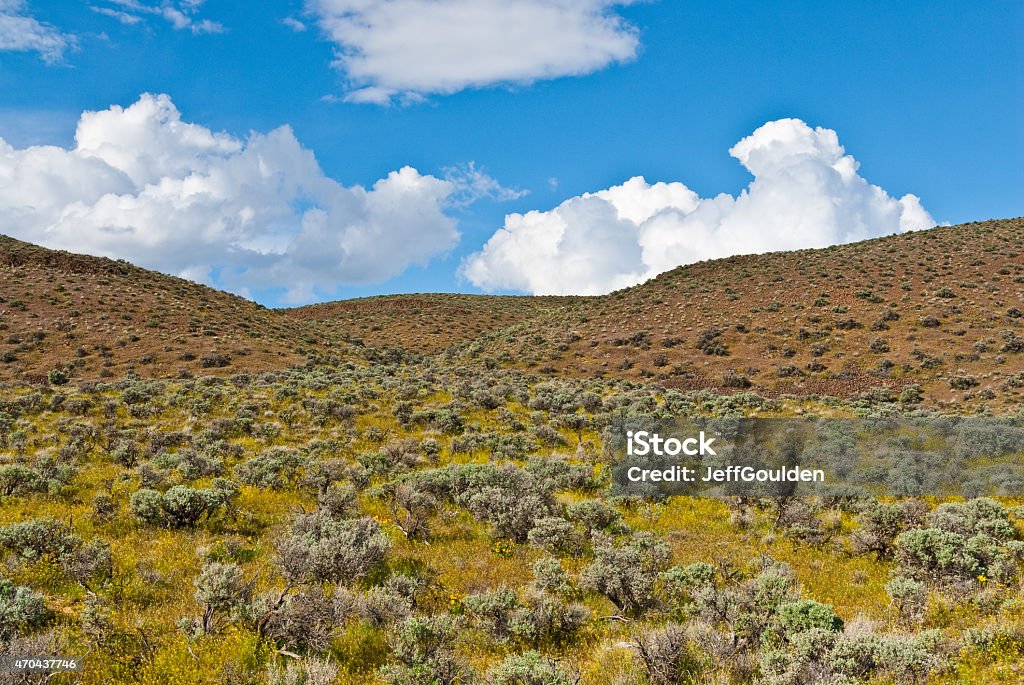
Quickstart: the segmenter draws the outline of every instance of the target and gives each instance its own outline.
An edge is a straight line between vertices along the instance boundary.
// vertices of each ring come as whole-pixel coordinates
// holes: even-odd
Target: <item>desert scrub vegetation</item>
[[[618,379],[550,379],[498,367],[488,369],[399,355],[381,363],[318,363],[283,371],[157,381],[133,376],[91,383],[8,385],[0,396],[0,638],[6,651],[33,649],[86,655],[77,683],[570,683],[922,683],[1013,682],[1024,646],[1020,563],[1024,560],[1020,500],[983,498],[949,503],[913,498],[879,501],[856,492],[816,498],[666,499],[613,498],[604,433],[615,420],[680,416],[895,416],[928,414],[893,391],[848,400],[691,391]]]

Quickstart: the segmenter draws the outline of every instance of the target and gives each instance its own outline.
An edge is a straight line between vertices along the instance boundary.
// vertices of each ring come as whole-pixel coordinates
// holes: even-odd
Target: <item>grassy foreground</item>
[[[130,377],[94,384],[10,385],[0,392],[0,642],[8,653],[84,655],[83,670],[50,681],[93,683],[359,683],[630,684],[707,683],[1015,683],[1024,680],[1024,597],[1018,565],[1024,558],[1021,501],[881,502],[866,499],[738,500],[675,498],[660,502],[611,499],[601,433],[615,417],[638,415],[779,416],[905,414],[914,407],[870,399],[846,402],[678,391],[624,381],[541,380],[512,370],[466,371],[426,362],[381,365],[321,365],[270,373],[159,381]]]

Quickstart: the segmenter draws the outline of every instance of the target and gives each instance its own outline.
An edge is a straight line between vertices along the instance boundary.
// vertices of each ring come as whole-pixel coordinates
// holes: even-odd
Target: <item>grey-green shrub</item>
[[[5,641],[20,633],[41,627],[46,624],[52,615],[45,603],[43,596],[27,587],[16,586],[7,579],[0,578],[0,642]]]
[[[133,493],[129,501],[129,508],[135,517],[147,523],[177,528],[190,527],[226,508],[237,498],[239,491],[237,484],[225,479],[216,478],[211,488],[198,489],[183,485],[173,486],[163,493],[147,488],[142,488]]]
[[[528,593],[520,608],[515,609],[510,615],[509,628],[519,641],[535,648],[547,646],[561,646],[572,642],[591,616],[590,610],[583,605],[563,602],[558,598],[543,594]]]
[[[196,588],[195,599],[203,608],[202,629],[204,633],[211,633],[215,631],[217,619],[229,615],[245,606],[251,598],[252,584],[246,581],[240,568],[234,563],[206,562],[194,583]]]
[[[487,675],[487,685],[573,685],[579,680],[574,678],[555,661],[534,651],[529,651],[522,654],[512,654],[490,669]]]
[[[679,618],[685,618],[689,607],[693,604],[695,593],[706,588],[714,588],[716,573],[715,567],[703,562],[696,562],[685,566],[674,566],[659,574],[655,588],[656,595],[662,605],[673,615]]]
[[[542,592],[546,592],[556,596],[566,597],[575,594],[576,590],[561,563],[558,559],[550,557],[543,557],[535,562],[531,567],[534,575],[533,587]]]
[[[391,546],[391,542],[377,522],[370,518],[340,520],[332,518],[325,511],[320,510],[307,515],[300,515],[292,525],[288,533],[278,543],[277,550],[281,567],[288,578],[297,581],[330,581],[350,584],[364,576],[385,557]]]
[[[885,587],[886,591],[902,618],[912,620],[918,618],[923,613],[927,599],[927,589],[924,583],[901,576],[897,576],[888,582]]]
[[[492,486],[483,488],[468,497],[467,506],[474,515],[492,525],[495,537],[511,539],[518,542],[524,542],[538,519],[550,510],[544,498],[531,492],[518,492],[510,488]]]
[[[293,483],[296,479],[298,470],[304,463],[304,459],[298,450],[280,447],[274,447],[242,463],[235,468],[235,474],[239,481],[246,484],[273,489],[281,489]]]
[[[560,554],[574,555],[582,552],[583,542],[572,523],[559,516],[537,518],[527,536],[530,544],[553,553]]]
[[[621,513],[613,507],[598,499],[588,499],[569,505],[566,510],[566,517],[570,520],[583,526],[590,535],[595,531],[602,531],[619,532],[623,526]]]
[[[26,560],[32,561],[47,556],[61,559],[71,554],[82,545],[82,540],[64,523],[51,518],[40,518],[0,527],[0,546]]]
[[[605,595],[622,611],[636,616],[655,605],[654,586],[658,576],[666,567],[671,555],[667,544],[643,531],[634,535],[623,544],[616,546],[611,537],[603,534],[595,535],[594,548],[595,559],[583,570],[580,579],[582,584]]]
[[[155,490],[147,488],[142,488],[131,494],[129,501],[129,509],[135,517],[147,523],[156,525],[161,523],[163,519],[163,497],[161,493]]]
[[[861,527],[853,532],[850,539],[853,550],[858,553],[873,553],[880,559],[891,559],[894,552],[895,539],[902,532],[921,525],[925,517],[924,505],[916,500],[908,500],[898,503],[888,504],[875,500],[856,518]]]
[[[46,487],[46,481],[34,469],[18,464],[5,464],[0,467],[0,496],[15,496],[44,491]]]
[[[779,606],[777,611],[776,622],[776,627],[782,635],[787,635],[814,629],[835,632],[841,631],[843,627],[843,622],[837,615],[832,607],[809,599],[802,599]]]
[[[454,685],[468,681],[471,673],[467,665],[456,655],[453,644],[459,626],[453,618],[446,616],[421,617],[417,616],[407,619],[395,629],[391,637],[392,652],[396,663],[386,665],[380,669],[380,675],[388,685]]]

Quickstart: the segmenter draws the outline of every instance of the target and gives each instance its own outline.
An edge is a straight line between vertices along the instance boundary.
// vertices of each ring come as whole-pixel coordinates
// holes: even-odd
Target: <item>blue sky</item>
[[[270,305],[392,292],[452,291],[597,292],[640,280],[669,265],[649,256],[654,251],[684,259],[801,245],[783,240],[743,246],[750,229],[740,219],[693,228],[693,203],[679,191],[624,227],[616,223],[591,234],[607,207],[587,205],[579,196],[616,187],[637,175],[649,182],[682,183],[703,201],[724,193],[737,197],[751,182],[751,172],[728,150],[767,122],[791,117],[837,133],[840,145],[861,164],[858,174],[896,200],[911,192],[936,223],[1024,215],[1024,4],[1017,2],[856,2],[660,2],[617,4],[592,0],[564,0],[572,11],[605,21],[592,40],[606,43],[608,56],[581,66],[567,55],[566,76],[525,78],[481,77],[466,86],[455,76],[408,89],[408,71],[386,78],[371,60],[332,67],[338,51],[374,45],[375,36],[341,40],[324,19],[347,3],[313,2],[256,3],[214,0],[203,3],[35,1],[0,0],[0,13],[29,18],[66,39],[59,55],[33,44],[6,51],[0,22],[0,136],[17,152],[42,143],[72,149],[76,124],[83,111],[131,106],[144,93],[167,94],[183,120],[239,140],[288,124],[301,148],[313,152],[324,176],[343,186],[369,186],[406,165],[440,180],[471,161],[509,192],[474,192],[474,203],[441,203],[450,226],[434,216],[425,226],[439,236],[430,246],[376,275],[324,277],[324,264],[305,287],[289,292],[289,279],[300,272],[254,258],[226,268],[251,270],[252,278],[226,280],[214,244],[207,273],[194,277],[241,292]],[[539,231],[567,230],[557,258],[530,253],[526,232],[517,246],[492,239],[503,226],[513,236],[506,214],[541,211]],[[811,246],[907,228],[897,208],[856,205],[858,216],[884,217],[867,234],[842,216],[826,231],[802,232]],[[109,254],[118,243],[92,243],[41,220],[14,234],[59,246]],[[676,239],[619,239],[622,231],[640,231],[657,212],[675,216]],[[123,255],[167,271],[198,275],[194,263],[180,269],[127,246]],[[578,243],[606,243],[613,255],[572,252],[567,232],[580,220]],[[392,88],[402,77],[406,83],[373,102],[347,102],[364,89]],[[543,261],[545,270],[577,274],[558,282],[524,272]],[[776,208],[767,203],[748,206],[743,216],[771,215]],[[683,242],[716,241],[714,250],[683,251]],[[630,199],[649,204],[655,191],[639,186]],[[828,145],[801,128],[782,135]],[[626,253],[636,262],[613,268],[608,259]],[[556,21],[544,30],[556,41],[566,28]],[[461,60],[488,59],[472,44]],[[589,260],[598,265],[590,276],[572,270]],[[477,269],[465,265],[486,246]],[[282,215],[280,233],[296,231]],[[454,2],[456,16],[471,0]],[[167,8],[182,15],[176,27]]]

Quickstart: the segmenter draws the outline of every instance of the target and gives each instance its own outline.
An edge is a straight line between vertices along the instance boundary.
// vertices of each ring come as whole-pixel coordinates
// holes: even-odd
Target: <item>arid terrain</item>
[[[680,389],[750,390],[768,395],[826,395],[850,399],[874,392],[919,397],[927,405],[1018,407],[1024,393],[1024,220],[1008,219],[940,228],[825,249],[738,257],[680,267],[644,284],[599,297],[527,297],[432,294],[375,297],[271,311],[243,299],[119,262],[52,251],[0,238],[0,325],[4,330],[0,379],[38,381],[57,368],[83,380],[132,372],[143,377],[174,377],[181,373],[224,374],[282,369],[324,356],[353,360],[395,351],[421,356],[441,355],[472,365],[518,369],[545,377],[620,378]]]
[[[609,439],[616,422],[673,416],[708,417],[895,418],[977,414],[1020,419],[1024,368],[1024,220],[1012,219],[941,228],[827,249],[731,258],[681,267],[642,285],[600,297],[550,298],[403,294],[272,311],[238,297],[115,261],[61,253],[0,237],[0,653],[80,656],[82,669],[45,681],[90,684],[379,685],[878,685],[1024,683],[1024,499],[1014,471],[1003,473],[1001,496],[943,502],[919,492],[897,499],[848,489],[807,497],[625,497],[612,490]],[[1024,453],[1024,428],[1010,426],[1003,452]],[[964,424],[957,438],[982,445],[993,436]],[[44,682],[44,676],[0,674],[0,683]],[[837,439],[832,457],[842,463],[846,443]]]

